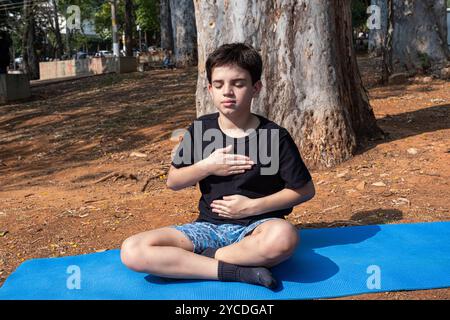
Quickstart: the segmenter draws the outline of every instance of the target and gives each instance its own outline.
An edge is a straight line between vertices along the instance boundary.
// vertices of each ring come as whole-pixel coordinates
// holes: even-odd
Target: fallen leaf
[[[349,171],[347,170],[346,170],[342,172],[337,174],[336,177],[341,178],[347,175]]]

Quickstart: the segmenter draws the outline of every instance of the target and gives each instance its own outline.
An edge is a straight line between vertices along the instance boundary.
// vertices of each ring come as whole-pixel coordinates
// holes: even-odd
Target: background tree
[[[205,68],[206,56],[223,43],[240,42],[244,41],[253,45],[262,55],[264,68],[262,80],[265,87],[253,104],[252,111],[262,114],[286,128],[292,135],[308,165],[329,167],[349,159],[354,153],[358,144],[369,138],[381,137],[382,131],[376,126],[376,121],[360,76],[352,43],[351,0],[322,1],[308,0],[229,1],[219,0],[214,2],[194,0],[197,22],[199,50],[198,79],[196,98],[197,116],[216,111],[207,92],[207,82]]]
[[[160,21],[159,17],[160,13],[160,4],[159,0],[135,0],[136,4],[136,24],[140,26],[140,27],[144,33],[146,40],[148,34],[150,37],[152,45],[159,45],[160,41]],[[148,41],[145,42],[148,44]]]
[[[36,24],[33,11],[36,7],[36,3],[32,0],[24,0],[23,5],[23,21],[24,23],[22,41],[22,52],[24,68],[25,72],[29,75],[30,79],[39,79],[39,60],[35,45],[36,37]]]
[[[391,0],[391,13],[389,16],[389,22],[392,26],[388,35],[391,39],[388,40],[388,53],[387,58],[392,72],[405,71],[436,71],[447,65],[450,57],[447,42],[447,33],[446,0],[413,0],[409,1]]]
[[[389,11],[388,4],[388,0],[372,0],[370,5],[378,6],[380,9],[380,16],[375,18],[380,21],[375,21],[379,24],[379,28],[371,28],[369,32],[369,52],[375,54],[373,55],[379,56],[383,54],[384,47],[386,46],[387,37],[388,29],[388,17]]]
[[[134,8],[133,1],[131,0],[124,0],[125,6],[125,17],[124,21],[125,23],[124,27],[125,41],[125,49],[126,47],[125,54],[127,56],[133,56],[134,40],[133,34],[135,29]]]
[[[194,6],[192,0],[161,0],[160,14],[161,28],[161,47],[164,49],[168,49],[173,51],[176,65],[180,67],[195,65],[197,64],[197,32],[196,27]]]
[[[173,33],[171,17],[170,0],[160,0],[160,19],[161,41],[161,48],[164,49],[173,51],[174,47],[173,38]]]
[[[383,79],[385,83],[392,73],[407,72],[412,75],[418,73],[434,73],[438,74],[442,68],[448,66],[450,55],[447,43],[447,19],[446,14],[447,0],[412,0],[408,1],[394,0],[380,0],[373,3],[380,3],[382,10],[382,30],[378,31],[375,30],[373,37],[379,33],[380,39],[376,46],[381,46],[381,50],[383,58]],[[386,8],[384,12],[384,5]]]

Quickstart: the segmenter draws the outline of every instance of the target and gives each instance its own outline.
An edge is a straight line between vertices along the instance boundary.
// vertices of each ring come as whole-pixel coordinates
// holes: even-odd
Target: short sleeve
[[[290,135],[286,130],[284,135],[280,137],[280,145],[279,149],[280,161],[280,174],[281,178],[285,181],[285,188],[293,189],[297,189],[303,187],[307,183],[312,180],[312,178],[308,170],[301,157],[298,149],[294,141]]]
[[[194,138],[193,127],[192,123],[185,132],[182,140],[179,144],[175,153],[172,160],[171,165],[178,169],[184,167],[194,164],[194,144],[193,142]]]

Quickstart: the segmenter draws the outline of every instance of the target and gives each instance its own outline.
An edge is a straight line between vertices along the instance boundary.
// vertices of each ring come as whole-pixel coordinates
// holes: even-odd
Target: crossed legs
[[[218,279],[218,260],[232,264],[243,266],[259,266],[272,267],[287,259],[291,256],[299,242],[299,238],[296,228],[286,220],[280,219],[274,219],[265,222],[256,227],[252,232],[237,243],[218,249],[214,259],[193,253],[193,243],[181,231],[168,227],[143,232],[126,239],[122,245],[121,252],[121,260],[129,268],[135,271],[149,273],[163,277],[190,279]]]

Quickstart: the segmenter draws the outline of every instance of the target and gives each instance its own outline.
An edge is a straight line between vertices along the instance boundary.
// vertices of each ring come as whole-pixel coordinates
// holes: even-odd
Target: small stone
[[[415,148],[409,148],[408,150],[407,148],[407,153],[412,155],[416,155],[418,152],[419,151]]]
[[[381,181],[377,182],[371,184],[374,186],[380,187],[384,187],[387,185]]]
[[[441,69],[440,75],[442,79],[450,79],[450,67],[445,68]]]
[[[130,157],[134,157],[145,158],[147,157],[147,154],[146,154],[139,152],[132,152],[130,155]]]
[[[429,100],[433,103],[439,104],[441,103],[445,103],[446,101],[445,99],[437,98]]]
[[[365,181],[361,181],[361,182],[357,184],[356,189],[362,191],[365,189]]]

